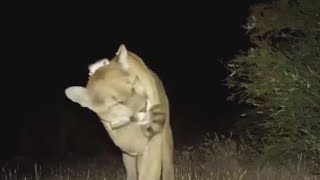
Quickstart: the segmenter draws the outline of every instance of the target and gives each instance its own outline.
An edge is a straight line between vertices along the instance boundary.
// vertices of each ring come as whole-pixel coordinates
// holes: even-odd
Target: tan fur
[[[123,152],[123,162],[125,166],[127,174],[127,180],[161,180],[174,180],[173,159],[173,141],[169,118],[169,102],[165,90],[161,81],[155,73],[147,67],[145,63],[135,54],[126,50],[125,46],[121,44],[115,57],[111,59],[108,65],[100,67],[92,73],[87,83],[86,87],[74,86],[67,88],[65,92],[68,98],[84,107],[89,108],[98,115],[112,140]],[[144,116],[143,121],[138,118],[142,113]]]

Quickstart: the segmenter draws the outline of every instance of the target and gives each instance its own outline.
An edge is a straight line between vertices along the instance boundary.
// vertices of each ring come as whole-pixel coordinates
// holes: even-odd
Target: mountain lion
[[[169,102],[165,90],[161,81],[157,75],[145,65],[142,59],[132,52],[128,51],[123,44],[119,47],[115,56],[110,60],[104,59],[93,64],[89,65],[89,79],[85,87],[79,86],[74,86],[68,87],[65,91],[66,96],[72,101],[79,104],[83,107],[88,108],[97,114],[109,135],[113,141],[122,151],[122,156],[127,176],[127,180],[163,180],[174,180],[173,153],[173,140],[169,117]]]

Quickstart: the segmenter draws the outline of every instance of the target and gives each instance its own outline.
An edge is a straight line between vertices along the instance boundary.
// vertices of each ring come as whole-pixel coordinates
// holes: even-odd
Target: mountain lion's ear
[[[121,44],[118,49],[118,50],[116,54],[118,57],[118,61],[120,62],[118,62],[121,66],[123,69],[128,70],[129,66],[128,61],[128,53],[126,48],[125,45]]]
[[[74,102],[79,104],[80,106],[88,108],[92,110],[94,109],[93,105],[92,104],[92,96],[88,90],[84,87],[78,86],[72,86],[65,89],[65,94],[67,97],[69,99]]]

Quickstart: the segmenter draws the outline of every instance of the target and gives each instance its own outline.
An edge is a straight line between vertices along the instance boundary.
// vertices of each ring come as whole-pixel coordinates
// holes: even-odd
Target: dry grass
[[[275,167],[267,165],[262,168],[257,168],[251,163],[254,153],[249,148],[242,144],[237,143],[229,138],[214,136],[207,134],[203,142],[196,145],[175,150],[175,171],[177,180],[266,180],[320,180],[320,175],[311,174],[307,164],[300,158],[298,162],[294,163],[288,163],[288,166]],[[125,179],[125,173],[120,156],[110,157],[101,157],[96,159],[92,158],[83,160],[78,159],[71,162],[58,162],[39,164],[30,165],[27,171],[22,166],[17,164],[16,168],[10,168],[4,165],[1,170],[0,175],[0,180],[29,180],[33,179],[38,180],[110,180]]]
[[[237,143],[229,138],[223,136],[219,138],[214,135],[207,134],[204,138],[203,142],[196,146],[190,146],[181,151],[176,151],[176,171],[177,179],[184,179],[188,180],[191,179],[210,180],[214,179],[223,180],[315,180],[320,179],[320,175],[311,174],[307,163],[300,158],[298,162],[294,163],[289,163],[285,166],[275,167],[267,165],[262,168],[255,167],[252,162],[255,157],[255,153],[247,146],[241,143]]]

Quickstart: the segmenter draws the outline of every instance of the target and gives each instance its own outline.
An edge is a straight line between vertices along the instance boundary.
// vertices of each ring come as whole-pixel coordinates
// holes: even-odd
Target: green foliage
[[[263,158],[268,160],[272,159],[281,162],[300,153],[306,154],[306,158],[308,158],[319,164],[320,158],[320,0],[276,0],[269,4],[259,4],[252,6],[251,16],[248,18],[246,27],[252,42],[255,45],[246,52],[239,55],[228,63],[228,68],[231,72],[230,76],[226,78],[227,86],[234,92],[227,98],[230,100],[237,100],[241,103],[246,103],[256,107],[256,112],[261,115],[257,117],[250,126],[244,127],[249,133],[252,141],[256,143],[256,149],[263,153]]]

